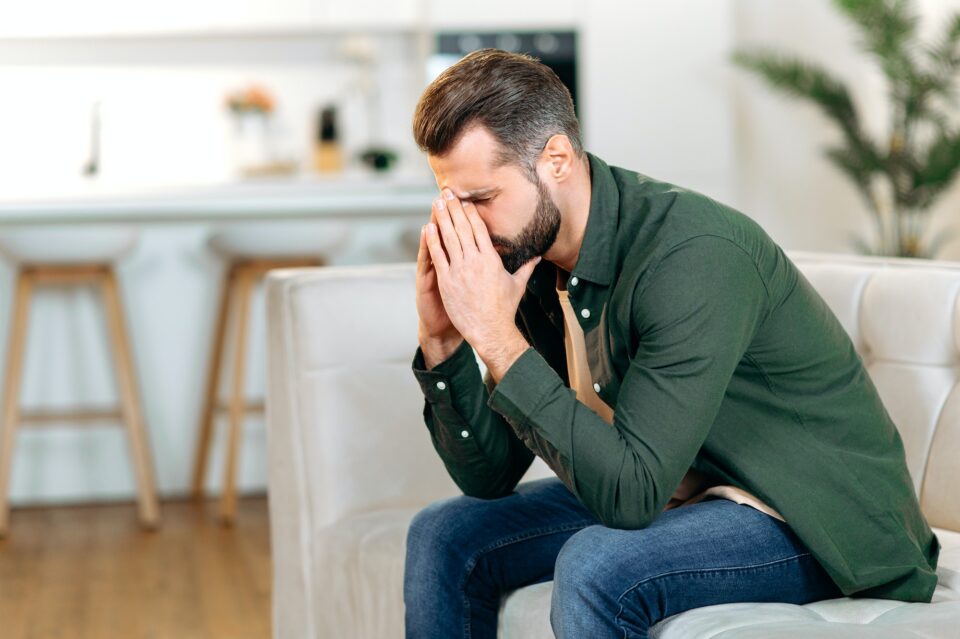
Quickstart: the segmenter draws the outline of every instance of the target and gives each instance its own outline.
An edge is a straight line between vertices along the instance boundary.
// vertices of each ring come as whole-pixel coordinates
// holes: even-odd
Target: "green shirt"
[[[545,259],[536,267],[517,311],[517,324],[531,345],[495,385],[488,374],[483,380],[471,346],[465,342],[448,359],[427,371],[419,347],[411,365],[425,395],[424,418],[435,448],[454,481],[466,495],[493,499],[510,493],[538,454],[604,526],[628,529],[644,528],[660,515],[689,467],[748,491],[779,512],[846,595],[929,602],[937,582],[935,569],[941,546],[921,512],[906,463],[902,440],[846,331],[820,295],[774,241],[751,218],[704,195],[608,164],[589,153],[592,193],[584,240],[566,287],[584,332],[589,366],[601,399],[614,408],[613,428],[577,399],[568,386],[562,312],[556,292],[557,267]]]

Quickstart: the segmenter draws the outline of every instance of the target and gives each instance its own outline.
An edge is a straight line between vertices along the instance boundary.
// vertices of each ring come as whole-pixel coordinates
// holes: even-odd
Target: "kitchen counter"
[[[147,185],[112,187],[95,183],[81,184],[46,197],[7,197],[0,193],[0,225],[84,223],[143,223],[209,221],[275,218],[388,219],[426,217],[429,213],[432,199],[437,195],[436,183],[421,176],[388,176],[321,177],[317,176],[259,178],[233,182],[196,185]]]
[[[117,264],[159,491],[164,498],[187,495],[218,300],[227,263],[208,247],[209,236],[221,227],[269,225],[275,220],[291,220],[282,228],[311,229],[320,234],[328,219],[350,226],[350,240],[328,256],[330,265],[354,265],[415,260],[418,225],[427,222],[437,189],[431,176],[355,176],[351,177],[268,177],[226,183],[108,186],[106,182],[79,182],[39,198],[36,189],[4,183],[0,189],[0,232],[17,227],[67,225],[133,225],[139,233],[138,246]],[[22,393],[24,406],[110,406],[117,393],[108,359],[99,303],[95,290],[45,290],[32,301],[25,376]],[[14,505],[131,499],[136,491],[122,430],[110,427],[85,430],[25,429],[20,433],[10,497]],[[266,435],[262,415],[252,414],[243,427],[237,486],[241,494],[262,493],[266,485]],[[262,294],[251,302],[247,393],[253,402],[265,394],[265,332]],[[12,262],[0,259],[0,263],[0,358],[6,346],[10,304],[14,294]],[[216,429],[207,489],[216,495],[223,473],[226,427],[221,422]],[[27,197],[15,198],[16,188]],[[411,354],[417,341],[412,334]]]

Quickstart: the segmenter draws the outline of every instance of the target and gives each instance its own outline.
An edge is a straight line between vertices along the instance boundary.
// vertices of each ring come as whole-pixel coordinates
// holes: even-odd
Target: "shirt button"
[[[594,390],[599,393],[599,392],[601,389],[601,387],[599,383],[594,383],[593,386]]]
[[[441,381],[436,382],[436,386],[439,390],[443,390],[447,387],[446,386],[445,382]]]
[[[570,285],[573,286],[577,286],[577,285],[579,281],[577,277],[576,276],[572,276],[569,281]]]
[[[467,438],[469,435],[469,431],[467,430],[462,430],[461,433],[460,432],[462,438]]]
[[[588,318],[590,317],[590,313],[589,309],[583,308],[585,309],[582,309],[580,315],[584,318]]]

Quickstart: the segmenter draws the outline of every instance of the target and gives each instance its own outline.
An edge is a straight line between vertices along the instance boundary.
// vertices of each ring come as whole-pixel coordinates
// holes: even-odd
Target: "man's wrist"
[[[465,339],[461,336],[441,338],[434,338],[421,335],[419,339],[420,344],[425,366],[429,370],[446,360],[455,353]]]
[[[513,364],[530,346],[519,330],[514,329],[500,339],[492,340],[478,349],[478,354],[483,361],[495,383],[499,382]]]

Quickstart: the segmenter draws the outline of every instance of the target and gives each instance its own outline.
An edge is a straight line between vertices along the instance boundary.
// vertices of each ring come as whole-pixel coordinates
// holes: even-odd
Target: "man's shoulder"
[[[740,211],[696,189],[653,177],[638,171],[617,166],[610,166],[611,173],[618,188],[620,199],[621,218],[642,217],[645,221],[658,227],[658,239],[665,242],[673,240],[682,241],[695,235],[706,233],[722,234],[730,232],[736,226],[755,226],[756,222]]]
[[[717,239],[724,240],[752,254],[758,245],[768,243],[769,238],[760,226],[747,215],[700,192],[658,180],[649,180],[638,174],[635,185],[626,185],[621,194],[619,242],[624,251],[625,267],[639,258],[645,268],[685,244],[718,245]],[[634,262],[633,267],[642,266]]]

